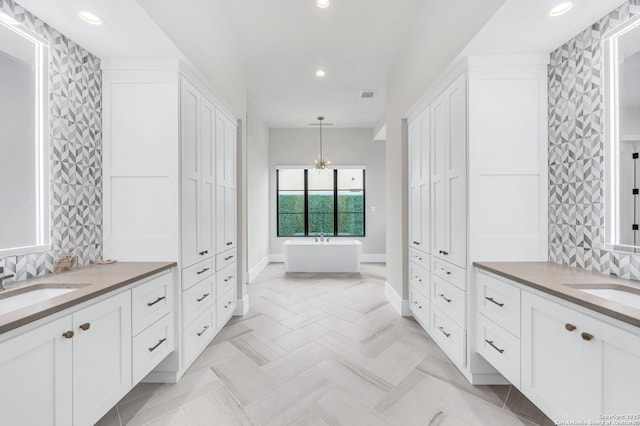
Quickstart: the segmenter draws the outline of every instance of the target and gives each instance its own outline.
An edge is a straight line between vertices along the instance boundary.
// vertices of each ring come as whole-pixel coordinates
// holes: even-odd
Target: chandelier
[[[315,169],[322,170],[329,169],[330,161],[324,159],[323,154],[323,148],[322,129],[324,117],[322,116],[317,116],[318,123],[313,123],[309,125],[315,125],[319,126],[319,131],[320,153],[319,160],[316,160],[314,166]],[[323,125],[333,125],[331,124],[325,124]]]

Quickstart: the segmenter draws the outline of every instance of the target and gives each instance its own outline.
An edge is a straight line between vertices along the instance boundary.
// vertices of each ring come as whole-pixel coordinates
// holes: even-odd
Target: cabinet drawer
[[[432,273],[441,277],[461,290],[466,291],[466,270],[443,260],[432,257],[431,273]]]
[[[478,315],[477,322],[477,333],[476,350],[508,380],[517,387],[520,388],[520,340],[506,330],[496,324],[482,315]]]
[[[429,313],[430,307],[429,300],[422,294],[412,287],[410,287],[410,309],[413,314],[415,319],[420,323],[425,330],[429,330],[429,321],[430,317]]]
[[[420,266],[426,270],[430,270],[430,255],[414,248],[410,248],[409,252],[410,256],[410,261]]]
[[[521,293],[519,289],[502,281],[483,273],[478,272],[476,276],[476,285],[477,311],[493,321],[508,331],[516,337],[520,337],[520,297]]]
[[[167,314],[173,309],[173,273],[169,273],[153,279],[139,286],[132,289],[132,335],[136,335]]]
[[[440,311],[437,307],[432,304],[431,309],[431,336],[456,365],[464,368],[466,356],[466,333],[464,329],[459,326]]]
[[[215,272],[214,259],[210,258],[182,270],[182,290],[186,290],[202,280],[214,274]]]
[[[138,383],[170,353],[174,350],[174,331],[173,314],[168,314],[149,327],[133,339],[132,348],[132,375],[133,383]]]
[[[440,277],[433,275],[431,285],[431,302],[450,318],[460,326],[464,328],[465,324],[466,300],[466,293],[458,288],[450,284]]]
[[[183,293],[182,298],[182,328],[187,327],[196,318],[205,311],[215,304],[215,292],[214,277],[209,277]]]
[[[192,324],[183,331],[183,346],[184,356],[183,365],[189,365],[202,351],[215,336],[215,307],[212,307],[194,320]]]
[[[236,288],[236,262],[232,263],[223,269],[217,272],[216,277],[216,293],[218,298],[223,295],[232,288]]]
[[[232,316],[235,310],[237,305],[236,294],[236,290],[235,286],[227,291],[222,297],[218,299],[217,304],[217,319],[216,321],[218,330],[222,328]]]
[[[216,255],[216,270],[221,270],[231,264],[236,262],[236,249],[232,249]]]
[[[418,266],[410,263],[409,267],[410,279],[410,285],[418,291],[421,292],[428,300],[430,293],[430,280],[431,278],[429,272]]]

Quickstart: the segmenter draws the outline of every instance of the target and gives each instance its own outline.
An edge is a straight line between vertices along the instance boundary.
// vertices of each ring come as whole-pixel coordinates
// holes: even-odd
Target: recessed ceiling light
[[[85,11],[80,11],[78,15],[81,19],[90,24],[95,25],[100,25],[104,22],[103,21],[100,17],[95,14],[91,12]]]
[[[316,5],[320,8],[326,8],[330,5],[330,1],[328,0],[317,0]]]
[[[553,17],[557,17],[562,15],[570,11],[573,7],[573,2],[569,1],[565,1],[558,4],[548,11],[548,16]]]
[[[326,72],[325,71],[320,69],[316,72],[316,76],[322,78],[320,77],[324,77],[326,74]]]
[[[15,26],[16,25],[20,25],[20,23],[16,20],[5,13],[4,12],[0,12],[0,21],[1,21],[9,25]]]

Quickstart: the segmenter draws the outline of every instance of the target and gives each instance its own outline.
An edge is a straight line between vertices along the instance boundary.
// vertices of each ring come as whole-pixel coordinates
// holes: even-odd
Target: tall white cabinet
[[[183,64],[171,61],[163,62],[116,61],[103,63],[104,144],[104,257],[134,261],[177,260],[181,271],[176,296],[177,303],[175,329],[179,349],[159,366],[147,379],[157,381],[176,381],[233,314],[237,305],[236,218],[236,154],[237,120],[201,79]]]
[[[408,118],[409,186],[409,301],[411,312],[467,378],[475,384],[497,383],[504,379],[475,351],[473,299],[475,288],[471,265],[473,261],[508,260],[547,260],[547,168],[546,107],[547,93],[546,58],[535,56],[472,57],[465,60],[449,73],[427,96],[427,101]]]

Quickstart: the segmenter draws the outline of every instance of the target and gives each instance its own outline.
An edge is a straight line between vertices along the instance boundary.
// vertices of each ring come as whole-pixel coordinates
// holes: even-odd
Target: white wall
[[[407,140],[402,123],[408,111],[433,84],[466,45],[502,4],[505,0],[489,0],[479,1],[457,0],[440,1],[436,0],[425,0],[423,8],[391,68],[387,82],[387,104],[384,121],[387,125],[386,162],[387,224],[386,228],[387,242],[387,281],[403,299],[408,299],[408,285],[407,281],[408,255],[407,159]]]
[[[386,249],[385,237],[386,207],[384,185],[385,179],[384,142],[373,141],[373,129],[330,129],[323,129],[324,157],[330,161],[332,166],[348,165],[357,166],[362,165],[366,167],[366,187],[365,199],[366,238],[357,238],[363,242],[363,254],[384,254]],[[277,238],[276,219],[276,208],[275,167],[284,165],[311,166],[318,156],[319,148],[319,132],[317,128],[310,129],[269,129],[270,151],[269,188],[270,209],[269,220],[271,254],[282,254],[282,244],[287,238]],[[371,212],[371,206],[375,206],[375,213]]]
[[[256,112],[249,107],[247,122],[247,217],[248,251],[248,267],[250,271],[259,265],[262,260],[269,255],[269,142],[269,130]]]

